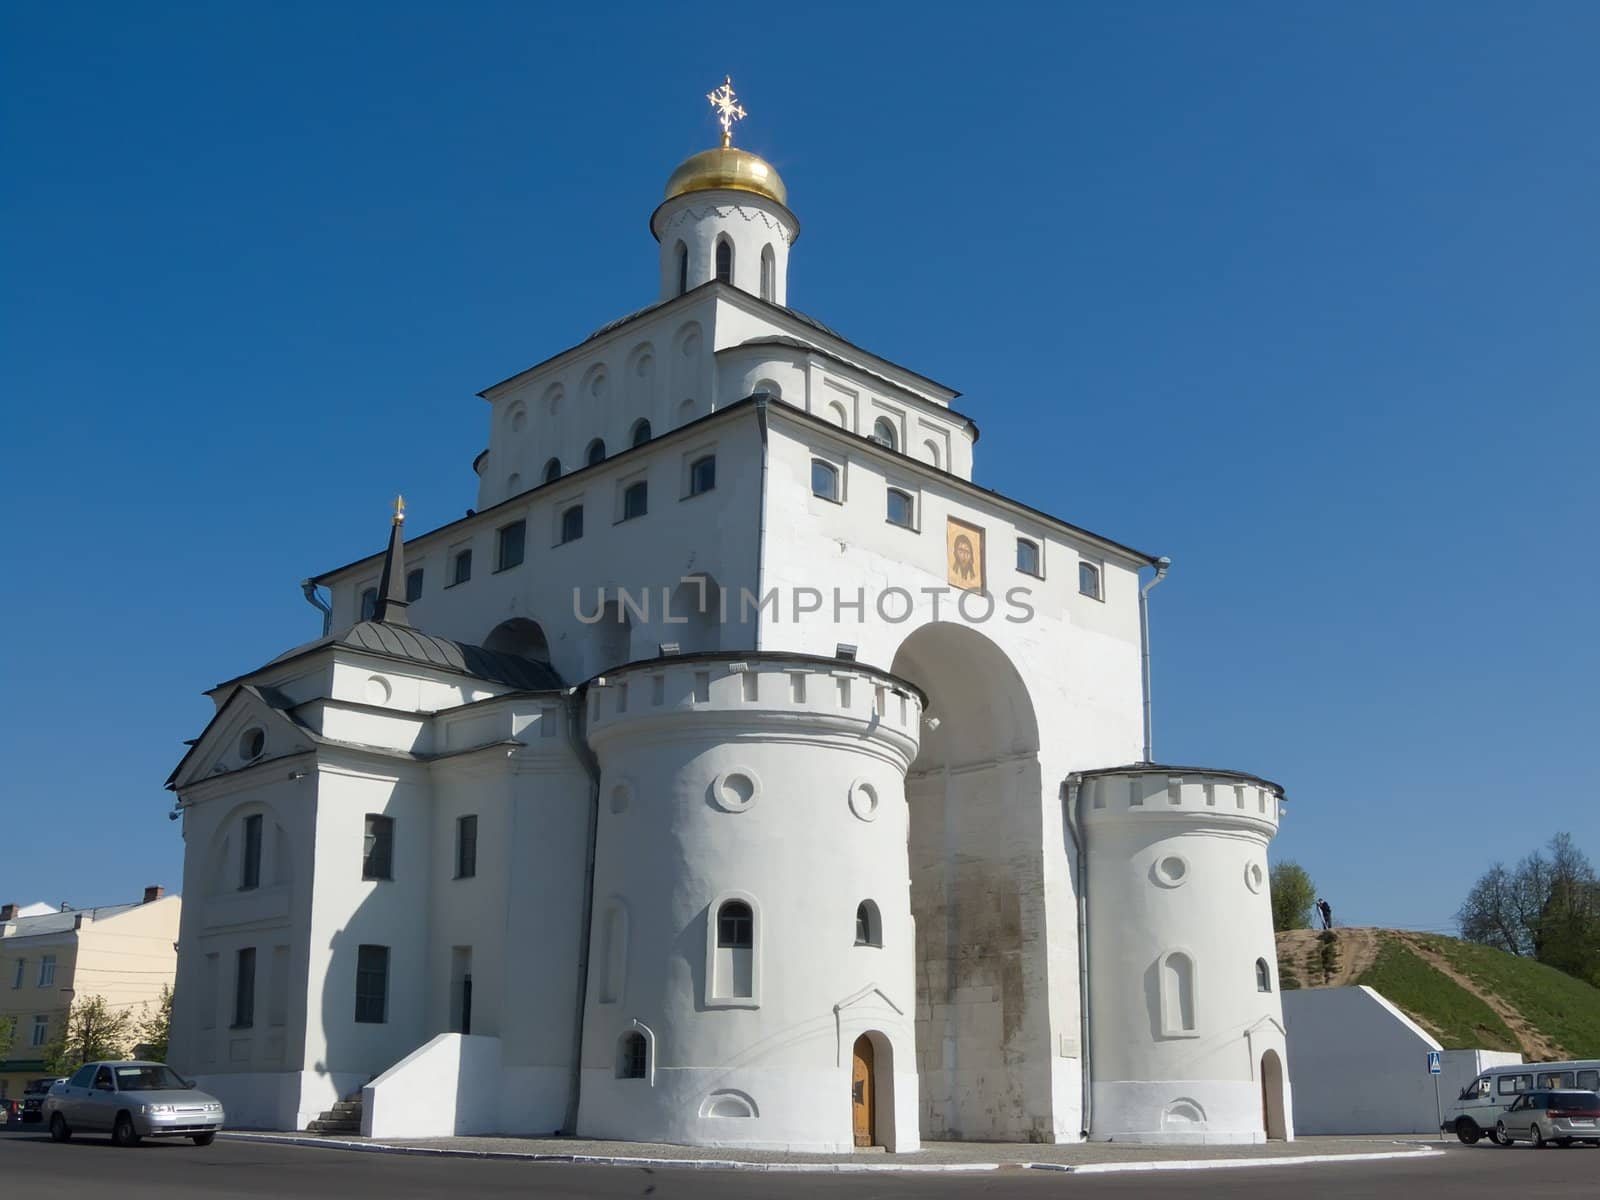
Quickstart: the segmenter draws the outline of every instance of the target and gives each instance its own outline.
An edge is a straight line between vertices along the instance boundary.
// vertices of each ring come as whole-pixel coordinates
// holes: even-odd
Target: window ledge
[[[680,496],[680,502],[689,500],[715,492],[717,490],[714,486],[700,491],[692,491]]]
[[[526,560],[517,563],[495,568],[491,571],[491,575],[495,575],[514,570],[522,565]]]

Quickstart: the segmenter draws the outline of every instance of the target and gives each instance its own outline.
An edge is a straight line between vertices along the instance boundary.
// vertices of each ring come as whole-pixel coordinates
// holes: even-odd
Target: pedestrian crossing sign
[[[1428,1072],[1433,1075],[1437,1075],[1441,1073],[1442,1054],[1440,1051],[1430,1051],[1428,1054]]]

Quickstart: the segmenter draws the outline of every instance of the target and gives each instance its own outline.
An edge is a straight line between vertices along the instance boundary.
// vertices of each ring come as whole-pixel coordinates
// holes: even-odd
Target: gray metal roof
[[[507,653],[488,650],[480,646],[456,642],[423,633],[417,629],[374,621],[364,621],[293,649],[269,661],[261,671],[325,649],[345,648],[498,683],[523,691],[556,690],[563,686],[560,677],[550,666]],[[241,680],[259,672],[253,671],[236,678]]]
[[[0,927],[4,937],[23,937],[70,932],[76,927],[79,918],[86,915],[92,920],[103,920],[140,907],[138,902],[85,909],[73,909],[34,916],[13,918]]]

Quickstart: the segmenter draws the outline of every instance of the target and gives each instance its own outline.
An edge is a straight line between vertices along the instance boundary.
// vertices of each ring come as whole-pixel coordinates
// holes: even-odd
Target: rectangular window
[[[1501,1075],[1497,1081],[1497,1091],[1499,1095],[1516,1095],[1531,1088],[1532,1080],[1531,1075]]]
[[[370,621],[375,617],[378,598],[378,592],[376,587],[368,587],[361,592],[360,619],[364,621]]]
[[[240,890],[247,890],[257,888],[260,882],[260,874],[263,815],[255,814],[246,817],[244,821],[244,838]]]
[[[49,1017],[45,1014],[34,1015],[30,1047],[41,1047],[46,1044],[48,1033]]]
[[[560,530],[560,543],[566,543],[580,539],[583,535],[583,505],[575,505],[565,510],[561,515]]]
[[[714,455],[706,455],[690,463],[687,495],[694,496],[714,489],[716,481],[716,460]]]
[[[1042,577],[1040,566],[1040,557],[1038,544],[1029,540],[1018,538],[1016,544],[1016,568],[1018,572],[1037,577]]]
[[[359,1023],[386,1023],[387,978],[389,961],[389,950],[387,946],[362,944],[358,948],[356,991],[355,1021]]]
[[[887,505],[886,518],[889,523],[910,529],[914,527],[914,503],[910,495],[897,489],[889,489],[887,493]]]
[[[458,585],[470,581],[472,570],[472,552],[470,548],[459,551],[452,560],[452,585]]]
[[[646,515],[648,510],[648,486],[646,481],[639,481],[629,485],[623,492],[622,514],[621,519],[625,521]]]
[[[1085,562],[1080,562],[1079,569],[1079,593],[1091,599],[1102,600],[1101,577],[1099,568],[1093,564]]]
[[[236,986],[232,1028],[251,1028],[253,1024],[255,993],[255,962],[256,952],[254,946],[238,949],[236,961]]]
[[[811,463],[811,486],[813,495],[836,503],[840,501],[839,480],[838,470],[830,464],[820,459],[813,459]]]
[[[378,814],[368,814],[365,819],[362,879],[367,880],[392,880],[393,819]]]
[[[497,545],[497,571],[503,571],[520,565],[524,560],[526,533],[526,520],[518,520],[499,529]]]
[[[456,825],[456,878],[467,878],[474,877],[476,873],[477,815],[466,815],[458,818]]]
[[[37,986],[41,988],[55,986],[56,957],[53,953],[41,956],[38,977]]]
[[[424,584],[424,568],[417,568],[408,572],[406,579],[406,598],[408,602],[414,602],[419,599],[422,593]]]
[[[13,989],[22,987],[25,974],[26,958],[19,957],[16,961],[13,985]]]

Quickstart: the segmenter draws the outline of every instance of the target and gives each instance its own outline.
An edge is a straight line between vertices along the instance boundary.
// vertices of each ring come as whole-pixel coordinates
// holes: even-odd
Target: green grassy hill
[[[1446,1049],[1481,1048],[1518,1051],[1531,1061],[1600,1057],[1600,990],[1544,965],[1491,948],[1443,936],[1378,929],[1336,929],[1331,944],[1311,930],[1290,931],[1277,937],[1282,987],[1370,985],[1438,1039]]]

